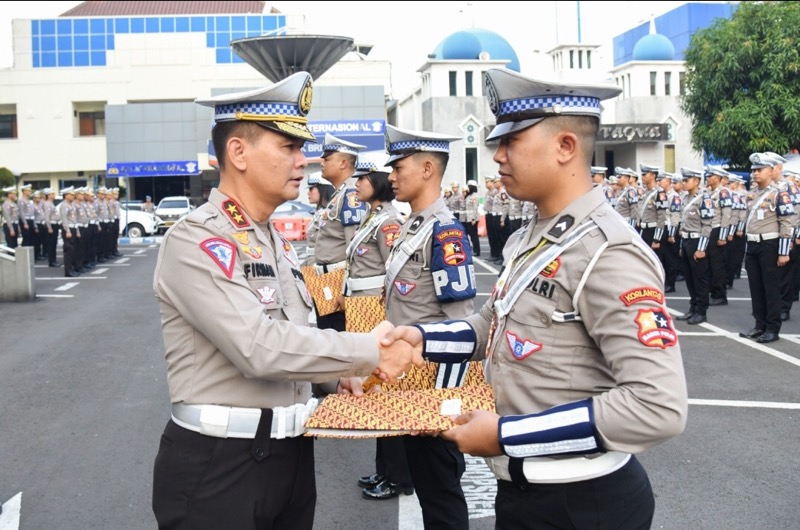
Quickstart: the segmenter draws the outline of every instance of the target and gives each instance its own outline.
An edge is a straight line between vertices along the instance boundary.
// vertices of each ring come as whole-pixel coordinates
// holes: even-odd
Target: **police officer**
[[[727,177],[728,173],[720,166],[711,165],[706,167],[706,181],[714,210],[714,215],[708,250],[708,255],[710,278],[710,297],[709,306],[727,305],[727,252],[728,236],[732,207],[732,200],[730,190],[722,184],[723,177]]]
[[[499,259],[495,260],[495,263],[501,266],[503,265],[503,257],[502,252],[510,235],[509,215],[509,204],[510,198],[506,191],[503,183],[499,177],[494,177],[493,182],[495,193],[492,203],[492,212],[496,228],[497,240],[496,244],[499,255]]]
[[[477,257],[481,255],[480,241],[478,229],[480,218],[480,203],[478,193],[478,187],[477,182],[470,179],[467,183],[467,194],[465,198],[465,214],[462,221],[470,239],[473,256]]]
[[[783,321],[789,320],[795,292],[794,286],[795,272],[797,268],[797,259],[798,255],[796,250],[793,247],[789,255],[790,259],[784,266],[780,268],[781,310],[780,318]],[[786,172],[783,167],[787,160],[783,157],[775,153],[767,152],[767,154],[779,161],[774,172],[773,179],[774,184],[782,192],[786,192],[791,200],[795,212],[791,219],[791,223],[793,230],[797,228],[800,217],[800,191],[797,186],[786,177]]]
[[[727,289],[732,289],[735,279],[740,278],[744,259],[746,243],[744,233],[744,227],[746,219],[748,206],[747,190],[744,186],[744,180],[739,176],[733,173],[729,173],[729,184],[731,191],[731,223],[728,235],[728,261],[726,266],[727,270]]]
[[[382,295],[386,269],[385,263],[389,256],[392,245],[399,235],[403,219],[392,203],[396,196],[388,179],[389,173],[380,170],[373,164],[359,161],[354,175],[357,179],[355,186],[360,200],[369,207],[369,212],[362,222],[346,250],[345,297],[352,298]],[[376,440],[375,473],[361,477],[358,481],[364,498],[378,500],[391,498],[402,492],[409,494],[413,493],[413,487],[402,438],[396,437],[381,437]],[[351,316],[345,312],[346,319]]]
[[[745,228],[747,242],[745,264],[751,296],[752,314],[755,320],[755,326],[747,331],[741,332],[740,336],[753,339],[760,343],[770,343],[778,340],[782,322],[780,317],[781,307],[781,297],[779,269],[788,263],[793,234],[791,222],[794,211],[791,198],[787,192],[781,191],[773,183],[773,174],[780,162],[776,159],[764,153],[754,153],[750,155],[751,169],[751,178],[756,186],[749,208]]]
[[[33,239],[34,241],[34,247],[35,261],[42,261],[46,259],[46,255],[45,244],[47,231],[46,230],[44,209],[42,200],[43,196],[42,191],[36,190],[31,195],[34,212],[34,220],[35,230]]]
[[[446,204],[453,214],[456,219],[463,221],[461,214],[463,207],[463,196],[460,191],[459,183],[454,180],[450,182],[450,194],[446,202]]]
[[[497,478],[496,528],[650,528],[655,502],[647,474],[634,455],[680,433],[685,425],[687,410],[686,386],[679,344],[662,293],[663,274],[652,253],[612,210],[600,189],[592,189],[588,170],[600,116],[600,101],[620,94],[617,86],[564,86],[527,78],[509,69],[488,69],[485,90],[498,123],[487,138],[501,140],[494,157],[510,194],[537,203],[540,216],[508,243],[505,253],[508,263],[490,299],[480,312],[464,320],[397,328],[393,336],[406,338],[424,349],[423,356],[438,361],[488,358],[487,368],[494,390],[497,413],[472,411],[455,419],[459,426],[441,434],[466,453],[484,457]],[[558,153],[558,157],[539,155],[531,165],[532,153]]]
[[[657,182],[660,167],[641,164],[642,180],[645,187],[644,194],[637,206],[637,217],[640,236],[645,242],[656,254],[661,261],[662,252],[661,244],[667,221],[667,210],[668,206],[666,193]]]
[[[63,261],[65,277],[77,277],[81,275],[78,271],[79,267],[77,249],[81,236],[78,225],[77,209],[74,203],[75,195],[74,186],[62,189],[63,200],[58,206],[63,238]]]
[[[111,232],[108,236],[108,247],[109,253],[107,257],[109,259],[122,256],[118,249],[118,242],[120,230],[120,204],[119,199],[120,191],[118,187],[115,187],[110,190],[110,194],[106,195],[109,209],[109,213],[111,220]]]
[[[455,219],[438,194],[449,159],[450,142],[457,141],[456,137],[424,131],[409,131],[387,125],[386,131],[391,181],[399,201],[408,202],[412,211],[392,249],[384,283],[387,319],[395,325],[463,318],[473,313],[473,300],[476,294],[473,259],[468,238],[461,223]],[[425,527],[464,529],[469,527],[467,506],[460,480],[465,468],[464,456],[453,443],[437,437],[403,436],[405,449],[416,493],[420,503]],[[436,379],[437,386],[459,386],[466,373],[442,364]]]
[[[307,182],[309,203],[317,207],[306,229],[306,238],[307,240],[306,253],[302,260],[304,266],[312,266],[316,264],[315,251],[314,247],[321,220],[326,211],[326,207],[334,193],[334,189],[330,182],[321,177],[321,172],[316,172],[309,175]]]
[[[670,293],[675,292],[675,283],[681,267],[680,256],[680,228],[682,196],[681,192],[682,188],[682,177],[679,173],[669,174],[671,188],[667,194],[668,208],[668,214],[667,237],[663,255],[664,257],[665,281],[665,293]]]
[[[270,214],[282,203],[296,198],[307,161],[301,149],[306,141],[316,141],[306,124],[311,102],[312,82],[310,74],[301,71],[267,88],[198,100],[201,105],[214,107],[216,125],[211,131],[220,167],[220,186],[211,190],[208,201],[174,224],[161,243],[153,284],[161,315],[172,415],[162,435],[153,475],[153,511],[160,528],[312,528],[316,495],[313,438],[304,436],[304,423],[314,407],[310,382],[322,382],[344,376],[368,376],[376,367],[386,365],[392,380],[410,367],[413,352],[406,346],[394,351],[378,345],[378,340],[390,326],[386,322],[367,334],[336,333],[307,327],[312,304],[293,247],[270,223]]]
[[[31,184],[27,184],[20,187],[22,195],[19,199],[17,204],[19,209],[20,223],[20,227],[22,234],[22,241],[21,246],[26,247],[34,247],[34,238],[37,231],[35,220],[35,214],[33,202],[30,197],[32,193],[32,188]]]
[[[591,169],[592,182],[594,187],[601,187],[609,204],[616,205],[616,194],[608,183],[607,174],[608,168],[601,166],[592,166]]]
[[[706,252],[709,242],[714,211],[711,199],[703,187],[704,171],[684,167],[680,169],[683,179],[683,188],[687,195],[682,202],[681,225],[681,263],[690,299],[689,311],[675,319],[685,321],[689,324],[695,325],[706,321],[709,302],[709,266]]]
[[[43,189],[44,198],[43,207],[45,222],[44,232],[46,236],[45,241],[45,253],[48,260],[49,267],[56,268],[61,266],[56,257],[57,245],[59,232],[61,228],[60,210],[54,205],[55,193],[50,187]]]
[[[618,181],[619,191],[616,200],[616,211],[633,227],[635,227],[636,221],[634,211],[639,199],[636,189],[630,185],[632,171],[625,168],[616,167],[615,171]]]
[[[484,203],[485,219],[487,234],[490,250],[490,256],[487,261],[494,263],[500,263],[502,260],[502,248],[499,243],[502,237],[499,216],[494,214],[495,208],[495,201],[499,201],[499,190],[495,187],[494,183],[497,179],[497,175],[485,175],[486,194],[484,198]],[[497,207],[501,209],[502,205]]]
[[[17,201],[17,191],[15,186],[11,186],[1,189],[6,194],[2,206],[3,228],[5,241],[6,246],[10,248],[17,248],[18,244],[18,238],[20,235],[20,226],[19,222],[20,216]]]
[[[367,212],[367,206],[358,199],[353,176],[359,152],[366,150],[365,146],[346,141],[326,133],[324,142],[321,167],[322,171],[321,176],[330,182],[336,189],[321,219],[314,244],[316,274],[320,275],[344,268],[346,264],[346,249]],[[345,312],[338,311],[330,314],[317,316],[317,326],[321,329],[345,330]]]

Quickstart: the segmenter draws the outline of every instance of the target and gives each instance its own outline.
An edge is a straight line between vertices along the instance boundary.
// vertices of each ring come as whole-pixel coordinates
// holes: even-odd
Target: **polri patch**
[[[534,353],[538,352],[543,348],[543,344],[527,339],[521,338],[510,331],[506,331],[506,338],[513,357],[517,360],[522,360]]]
[[[632,289],[620,295],[621,301],[627,306],[637,303],[651,301],[662,305],[664,301],[664,295],[662,291],[656,288],[650,287],[641,287],[639,288]]]
[[[400,281],[394,281],[394,284],[398,292],[403,296],[408,295],[416,286],[417,284]]]
[[[673,327],[671,317],[662,309],[640,309],[634,320],[639,325],[638,336],[641,343],[648,347],[657,347],[663,349],[677,344],[677,334]]]
[[[212,258],[223,271],[229,279],[232,278],[232,274],[235,262],[235,258],[234,245],[229,241],[219,238],[210,238],[200,243],[201,248]]]

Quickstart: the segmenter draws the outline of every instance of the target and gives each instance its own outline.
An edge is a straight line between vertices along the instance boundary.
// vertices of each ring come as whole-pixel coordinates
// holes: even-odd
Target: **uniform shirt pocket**
[[[519,297],[507,317],[502,336],[495,338],[502,343],[497,347],[502,360],[516,367],[541,375],[546,375],[551,371],[556,348],[557,323],[553,322],[552,317],[557,308],[554,293],[557,287],[541,284],[542,277],[537,277],[540,283],[534,282]]]
[[[267,312],[274,310],[278,310],[282,309],[284,297],[280,289],[280,284],[277,278],[260,278],[256,279],[250,279],[248,282],[259,301]]]

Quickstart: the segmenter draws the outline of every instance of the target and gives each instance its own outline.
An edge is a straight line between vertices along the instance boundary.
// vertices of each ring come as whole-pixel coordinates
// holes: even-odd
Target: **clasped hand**
[[[422,355],[422,336],[418,329],[407,326],[403,326],[396,328],[388,321],[383,321],[370,332],[379,342],[380,359],[374,373],[382,382],[396,383],[398,378],[413,366],[421,367],[424,362]]]

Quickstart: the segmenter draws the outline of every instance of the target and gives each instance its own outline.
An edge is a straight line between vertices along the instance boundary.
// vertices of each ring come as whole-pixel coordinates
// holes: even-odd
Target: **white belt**
[[[379,275],[381,276],[376,276],[361,278],[348,278],[347,285],[349,291],[352,292],[363,291],[371,289],[381,288],[383,287],[385,275]]]
[[[523,463],[523,473],[529,483],[569,483],[587,480],[607,475],[623,467],[629,461],[631,454],[613,451],[594,457],[582,457],[560,458],[536,457],[526,458]],[[512,481],[511,476],[508,470],[509,460],[507,456],[485,458],[487,465],[499,480]]]
[[[88,224],[92,225],[97,224],[97,222],[93,220],[88,222],[90,223]]]
[[[346,264],[346,260],[342,260],[342,261],[331,264],[326,264],[324,265],[318,264],[314,266],[316,273],[320,275],[340,269],[345,268]]]
[[[701,237],[701,233],[687,232],[681,232],[680,234],[682,238],[687,239],[697,239]]]
[[[654,222],[650,223],[640,223],[640,227],[643,228],[655,228],[659,225],[658,224],[657,222]]]
[[[261,410],[256,408],[242,408],[212,405],[189,405],[182,403],[173,403],[172,408],[172,420],[178,425],[189,430],[209,436],[221,438],[236,438],[253,439],[256,434],[261,416]],[[316,398],[312,398],[305,404],[296,404],[289,407],[272,407],[273,415],[270,437],[276,439],[301,436],[305,433],[305,424],[319,402]]]
[[[776,239],[780,237],[780,233],[774,232],[773,233],[757,234],[749,234],[751,233],[746,234],[747,240],[753,242],[757,242]]]

